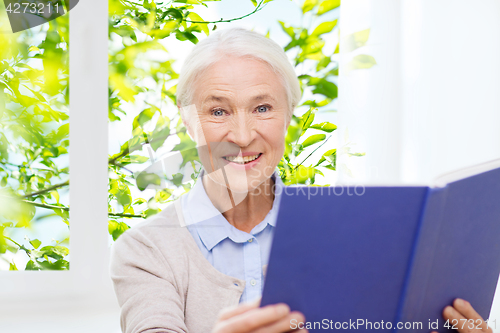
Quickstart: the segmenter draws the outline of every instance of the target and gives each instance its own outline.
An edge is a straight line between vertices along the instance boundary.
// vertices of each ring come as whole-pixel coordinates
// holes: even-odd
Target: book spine
[[[442,188],[428,188],[426,198],[423,203],[422,212],[418,228],[413,245],[413,250],[400,300],[398,308],[398,313],[396,317],[396,322],[406,323],[419,321],[426,289],[432,266],[435,250],[438,244],[444,209],[447,195],[447,187]],[[427,322],[423,322],[421,331],[425,333],[429,331]],[[399,332],[396,326],[392,332]]]

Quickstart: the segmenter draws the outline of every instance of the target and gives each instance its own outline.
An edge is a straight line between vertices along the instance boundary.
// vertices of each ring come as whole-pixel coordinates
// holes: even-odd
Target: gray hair
[[[241,28],[232,28],[218,31],[212,34],[207,38],[197,43],[191,52],[185,60],[179,78],[177,86],[177,103],[182,108],[192,104],[193,92],[192,85],[200,73],[211,65],[221,60],[226,56],[232,55],[239,57],[251,57],[263,61],[269,65],[282,80],[287,94],[290,112],[290,118],[301,97],[301,92],[300,85],[293,67],[282,48],[275,42],[256,32]]]

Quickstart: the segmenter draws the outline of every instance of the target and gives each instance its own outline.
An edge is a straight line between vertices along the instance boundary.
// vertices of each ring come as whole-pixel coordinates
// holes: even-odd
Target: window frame
[[[77,307],[82,310],[95,310],[99,308],[116,311],[118,307],[109,273],[109,241],[107,228],[108,140],[108,1],[98,0],[81,1],[66,15],[70,15],[70,108],[70,212],[70,271],[0,271],[0,318],[7,318],[21,312],[41,311],[56,315],[57,311]]]

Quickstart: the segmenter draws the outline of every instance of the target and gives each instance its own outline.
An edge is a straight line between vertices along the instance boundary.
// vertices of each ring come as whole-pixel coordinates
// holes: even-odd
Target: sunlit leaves
[[[329,133],[337,129],[337,126],[329,122],[324,122],[310,126],[310,128],[321,130]]]
[[[190,28],[192,30],[194,30],[195,27],[199,27],[208,37],[209,33],[208,25],[204,23],[193,23]],[[199,15],[194,12],[190,12],[188,15],[188,17],[191,21],[204,22],[204,21]]]
[[[302,8],[302,12],[305,13],[312,10],[316,5],[318,1],[319,0],[305,0],[303,3]]]
[[[335,21],[328,21],[320,23],[313,31],[311,34],[311,36],[318,36],[327,33],[331,32],[333,29],[337,24],[338,20],[333,20]]]
[[[160,203],[165,203],[171,197],[173,190],[167,188],[165,189],[159,190],[155,195],[155,200]],[[182,176],[184,175],[181,175],[181,179],[180,179],[182,182]],[[178,176],[177,179],[179,178]],[[178,186],[181,184],[177,185]]]
[[[31,245],[32,245],[34,249],[36,249],[41,245],[41,241],[37,240],[39,239],[33,239],[35,240],[31,240],[29,241]]]
[[[314,178],[317,172],[317,170],[312,167],[308,167],[301,165],[299,165],[291,171],[289,171],[289,173],[285,179],[284,182],[285,186],[286,185],[305,184],[309,181],[310,183],[314,183]]]
[[[312,145],[322,141],[326,138],[326,135],[324,134],[317,134],[307,137],[307,139],[302,143],[302,147],[305,148]]]
[[[331,149],[327,151],[326,151],[319,160],[316,164],[316,167],[325,161],[326,161],[330,163],[329,165],[335,170],[336,162],[336,149]]]
[[[138,188],[142,191],[143,191],[150,185],[160,186],[161,184],[161,178],[155,173],[149,173],[144,171],[139,173],[136,177],[136,183]]]
[[[346,52],[350,52],[365,45],[367,42],[369,38],[370,34],[370,29],[364,29],[366,30],[359,31],[344,37],[343,45],[345,53]]]
[[[348,71],[356,69],[368,69],[376,65],[376,61],[374,57],[369,55],[361,54],[362,55],[357,55],[347,64],[346,69]]]
[[[167,21],[163,26],[161,29],[157,29],[152,31],[150,34],[153,38],[158,39],[162,39],[167,37],[179,27],[179,23],[176,21]]]
[[[117,238],[124,232],[129,229],[129,226],[125,223],[112,220],[108,220],[108,231],[111,236],[112,234],[113,240],[119,239]]]
[[[340,0],[323,0],[319,5],[317,14],[320,15],[321,15],[334,9],[339,7],[340,5]]]
[[[126,3],[121,7],[111,0],[110,5],[110,38],[113,42],[110,51],[110,98],[109,119],[116,122],[123,121],[125,110],[138,110],[127,130],[131,131],[130,139],[122,144],[119,151],[109,157],[110,182],[109,203],[110,221],[108,225],[110,234],[116,239],[128,228],[127,218],[148,217],[160,212],[164,205],[176,199],[184,192],[190,190],[200,168],[198,152],[195,144],[187,133],[178,115],[167,114],[165,110],[176,104],[176,80],[179,74],[172,68],[175,58],[174,50],[155,49],[153,42],[163,45],[174,39],[187,43],[196,43],[216,28],[215,23],[207,23],[199,14],[197,5],[208,5],[203,0],[181,0],[165,3],[156,2],[156,7],[151,0],[137,2],[136,6]],[[325,144],[337,126],[329,122],[317,122],[319,112],[326,112],[329,104],[337,98],[336,77],[339,70],[331,47],[326,48],[327,42],[336,31],[338,22],[327,15],[320,16],[338,7],[338,1],[302,0],[300,8],[304,16],[304,25],[292,26],[284,22],[279,22],[290,42],[283,47],[292,60],[299,74],[306,68],[316,68],[317,73],[299,76],[301,87],[308,99],[299,105],[297,114],[293,116],[285,138],[285,153],[279,164],[280,175],[286,184],[314,184],[316,175],[323,175],[322,170],[332,168],[331,155],[321,155],[323,151],[311,156],[311,152]],[[174,157],[183,171],[158,171],[157,165],[167,166],[166,159]],[[259,7],[269,1],[250,0],[255,7]],[[160,102],[155,98],[149,98],[158,94]],[[216,22],[220,27],[225,23]]]

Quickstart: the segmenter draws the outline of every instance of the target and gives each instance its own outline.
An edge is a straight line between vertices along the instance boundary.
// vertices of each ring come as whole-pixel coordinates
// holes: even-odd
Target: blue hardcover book
[[[293,309],[303,312],[311,332],[337,329],[360,332],[365,331],[395,331],[429,332],[434,329],[443,332],[448,330],[441,315],[443,309],[458,297],[468,300],[484,319],[488,318],[500,270],[500,160],[446,175],[437,180],[434,186],[340,187],[289,187],[282,196],[261,305],[285,302]]]

